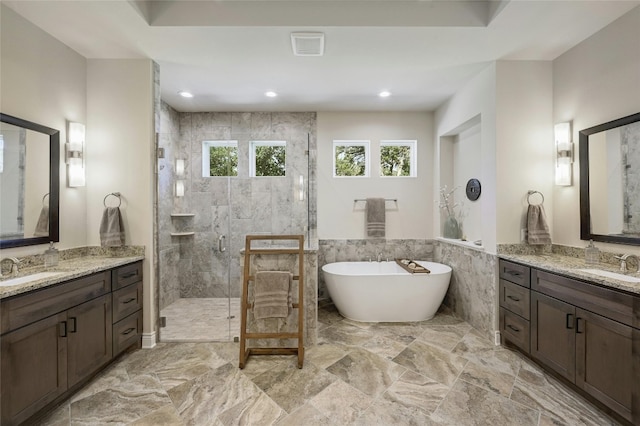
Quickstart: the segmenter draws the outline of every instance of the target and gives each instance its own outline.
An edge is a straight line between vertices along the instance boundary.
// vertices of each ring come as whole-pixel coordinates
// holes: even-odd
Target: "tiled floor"
[[[296,368],[295,357],[283,356],[250,357],[245,370],[238,369],[238,343],[165,343],[151,350],[139,350],[123,357],[46,419],[45,424],[54,425],[130,424],[135,425],[398,425],[610,425],[614,422],[542,372],[539,368],[514,352],[495,346],[465,323],[447,314],[438,314],[432,321],[406,324],[363,324],[343,319],[332,307],[320,309],[319,345],[308,348],[303,369]]]
[[[166,326],[160,330],[160,341],[165,342],[196,342],[233,341],[233,336],[239,336],[240,328],[240,298],[180,298],[161,311],[161,316],[166,317]],[[230,320],[229,315],[234,316]]]

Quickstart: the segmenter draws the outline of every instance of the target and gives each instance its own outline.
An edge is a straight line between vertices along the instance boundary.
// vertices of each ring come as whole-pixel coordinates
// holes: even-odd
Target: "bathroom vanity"
[[[630,283],[599,277],[580,271],[584,266],[584,260],[556,256],[510,255],[508,261],[502,255],[499,263],[500,327],[502,343],[508,346],[514,346],[583,395],[605,407],[632,424],[640,424],[640,284]]]
[[[102,258],[93,262],[89,259],[81,260],[85,268],[69,268],[69,273],[62,272],[52,278],[25,285],[0,288],[0,305],[1,425],[12,425],[22,423],[67,397],[112,361],[116,356],[132,346],[140,347],[142,331],[142,261],[137,258]]]

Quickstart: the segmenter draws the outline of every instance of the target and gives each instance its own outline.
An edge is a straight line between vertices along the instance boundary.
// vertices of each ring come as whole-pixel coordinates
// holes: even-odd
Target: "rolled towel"
[[[278,271],[260,271],[255,274],[253,314],[255,319],[278,318],[287,318],[291,311],[291,291],[292,275],[290,272]]]
[[[527,242],[533,245],[550,244],[552,243],[545,213],[542,203],[537,205],[529,205],[527,216],[527,227],[528,233]]]
[[[385,237],[385,226],[386,222],[385,211],[386,207],[384,198],[366,198],[366,229],[368,237]]]
[[[49,236],[49,210],[48,206],[43,206],[38,219],[34,232],[34,236]]]
[[[100,234],[101,246],[106,247],[110,247],[123,246],[125,243],[125,235],[122,218],[118,207],[108,207],[104,210],[99,230]]]

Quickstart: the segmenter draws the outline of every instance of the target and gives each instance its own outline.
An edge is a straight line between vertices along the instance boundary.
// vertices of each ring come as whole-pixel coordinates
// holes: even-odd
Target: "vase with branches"
[[[455,187],[449,191],[446,185],[440,189],[439,209],[443,212],[445,217],[443,229],[443,236],[446,238],[458,239],[462,237],[462,223],[464,216],[463,202],[457,203],[454,200],[454,193],[460,187]]]

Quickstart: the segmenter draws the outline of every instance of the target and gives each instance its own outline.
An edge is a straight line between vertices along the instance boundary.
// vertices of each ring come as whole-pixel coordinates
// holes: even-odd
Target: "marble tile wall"
[[[183,211],[183,200],[174,197],[175,165],[175,159],[179,157],[176,151],[179,141],[179,113],[162,101],[160,107],[160,130],[158,140],[158,147],[164,149],[164,156],[158,158],[157,177],[157,226],[159,274],[158,278],[159,286],[158,296],[160,309],[164,308],[180,298],[180,274],[179,270],[181,239],[176,237],[171,237],[170,233],[174,231],[176,225],[181,226],[180,219],[172,219],[171,213]]]
[[[242,252],[245,234],[304,234],[312,247],[317,246],[316,236],[316,114],[312,112],[288,113],[251,112],[247,113],[214,112],[194,113],[178,113],[163,103],[160,147],[165,148],[165,158],[159,161],[159,215],[160,235],[161,259],[173,262],[166,269],[178,267],[179,297],[240,297]],[[285,140],[287,144],[286,162],[287,176],[275,178],[249,178],[249,145],[251,140]],[[238,176],[230,178],[202,177],[202,144],[203,140],[238,140]],[[174,197],[175,159],[185,159],[185,197]],[[306,191],[304,200],[298,200],[298,184],[300,174],[304,177]],[[196,235],[189,237],[171,237],[169,232],[194,231]],[[195,213],[193,218],[170,218],[170,212]],[[163,278],[161,272],[161,283],[172,296],[176,287]],[[218,239],[224,235],[226,252],[218,252]],[[175,255],[176,246],[180,255]]]
[[[497,256],[486,252],[449,243],[439,240],[435,242],[434,261],[448,265],[452,268],[452,276],[449,288],[443,304],[449,307],[455,315],[463,319],[489,338],[497,327]]]
[[[347,239],[345,240],[327,239],[325,240],[319,240],[318,251],[319,290],[318,295],[319,299],[325,299],[329,298],[321,271],[322,266],[329,263],[345,261],[366,261],[377,258],[378,253],[382,253],[383,260],[404,257],[425,260],[433,260],[434,252],[434,243],[432,240],[406,239]]]
[[[317,254],[315,250],[306,250],[304,257],[304,317],[305,321],[304,328],[304,343],[305,347],[317,344],[317,327],[318,307],[317,292],[318,284],[317,280],[318,270]],[[298,255],[253,255],[251,261],[251,275],[260,270],[269,270],[290,271],[297,275],[298,267]],[[255,320],[251,312],[248,312],[247,323],[247,330],[251,332],[297,332],[298,316],[298,310],[293,308],[287,320],[275,319]],[[298,344],[296,339],[266,340],[255,339],[248,342],[248,347],[294,347]],[[294,303],[298,303],[298,281],[293,281],[292,298]],[[249,284],[249,301],[253,301],[253,285]]]

